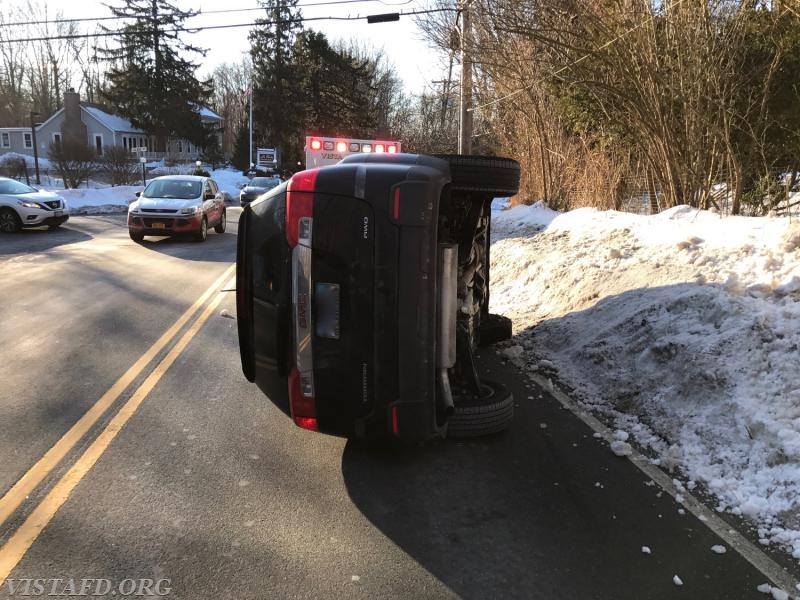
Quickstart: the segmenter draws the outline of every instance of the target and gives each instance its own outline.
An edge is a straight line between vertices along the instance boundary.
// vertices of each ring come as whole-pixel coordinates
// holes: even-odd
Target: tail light
[[[321,140],[317,139],[312,139],[310,142],[310,146],[311,150],[317,151],[321,149],[322,148],[322,144]]]
[[[387,147],[387,152],[391,154],[397,153],[397,146],[393,144],[392,144]]]
[[[304,429],[317,430],[316,406],[315,399],[313,395],[313,374],[311,374],[311,381],[296,368],[291,370],[289,377],[289,397],[291,413],[295,424]]]
[[[381,143],[377,143],[376,145],[375,143],[375,153],[383,153],[385,150],[385,145]]]
[[[347,151],[347,143],[343,141],[339,141],[338,143],[337,141],[336,148],[337,152],[342,152],[342,153]]]
[[[314,392],[313,358],[312,343],[313,319],[311,304],[312,277],[311,273],[313,214],[313,201],[318,169],[312,169],[295,174],[288,184],[286,196],[286,236],[288,245],[292,248],[291,260],[292,270],[292,304],[294,331],[295,367],[291,370],[289,378],[289,402],[293,420],[298,426],[309,429],[317,430],[316,407]]]
[[[286,197],[286,236],[289,246],[293,248],[302,242],[306,245],[311,245],[311,232],[313,220],[313,193],[315,186],[318,169],[313,169],[296,173],[289,182]]]

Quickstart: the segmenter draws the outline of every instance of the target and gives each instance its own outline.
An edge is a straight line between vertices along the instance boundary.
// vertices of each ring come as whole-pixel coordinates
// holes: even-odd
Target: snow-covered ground
[[[513,318],[515,336],[503,352],[522,368],[543,375],[571,390],[571,395],[639,448],[689,489],[703,489],[716,497],[717,510],[744,516],[755,524],[761,544],[779,546],[800,560],[800,222],[782,218],[727,217],[682,206],[651,217],[581,208],[561,215],[539,204],[494,212],[493,226],[491,310]]]
[[[48,159],[39,158],[41,185],[35,185],[32,179],[31,184],[38,188],[57,193],[65,199],[72,214],[97,214],[125,212],[130,202],[134,200],[136,192],[143,190],[144,186],[140,184],[129,186],[110,186],[90,180],[88,186],[77,189],[64,189],[63,184],[60,180],[53,177]],[[211,174],[222,190],[228,194],[229,199],[238,204],[240,185],[247,182],[249,178],[243,175],[239,170],[224,168],[215,170]],[[156,162],[147,164],[146,180],[157,176],[190,172],[195,166],[194,164],[171,167]],[[23,155],[8,153],[1,156],[6,160],[12,156],[24,158],[32,169],[33,159]]]

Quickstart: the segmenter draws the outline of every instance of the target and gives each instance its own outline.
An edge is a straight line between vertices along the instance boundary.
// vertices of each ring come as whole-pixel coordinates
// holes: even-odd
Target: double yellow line
[[[72,491],[93,466],[169,368],[208,319],[222,300],[222,295],[218,294],[127,401],[98,436],[0,549],[0,581],[5,580],[52,518],[69,497]],[[113,385],[19,480],[0,500],[0,527],[16,511],[26,498],[51,472],[89,431],[147,366],[170,342],[195,314],[233,275],[236,265],[231,265],[196,301]]]

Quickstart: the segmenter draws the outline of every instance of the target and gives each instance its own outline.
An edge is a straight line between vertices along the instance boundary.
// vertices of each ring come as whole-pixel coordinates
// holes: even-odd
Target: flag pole
[[[253,94],[252,83],[251,83],[248,94],[249,98],[249,161],[248,170],[253,164],[253,102],[252,98]]]

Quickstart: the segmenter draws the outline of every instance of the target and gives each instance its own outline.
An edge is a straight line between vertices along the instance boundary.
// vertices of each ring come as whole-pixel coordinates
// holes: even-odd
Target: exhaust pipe
[[[436,365],[439,370],[439,379],[441,396],[444,404],[445,411],[450,414],[454,411],[453,397],[448,375],[448,369],[456,365],[456,330],[458,305],[457,292],[458,258],[458,245],[443,245],[439,249],[438,308]]]

